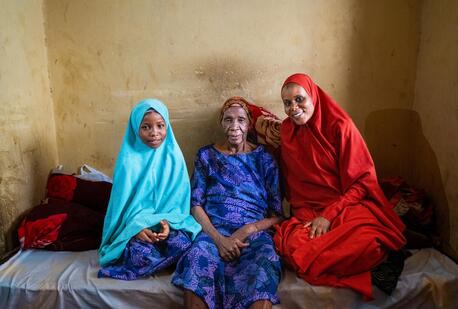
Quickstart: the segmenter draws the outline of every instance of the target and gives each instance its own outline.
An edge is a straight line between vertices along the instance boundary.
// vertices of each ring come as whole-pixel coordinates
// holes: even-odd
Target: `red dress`
[[[391,208],[378,184],[373,161],[362,137],[349,116],[305,74],[295,74],[287,79],[284,85],[292,82],[302,86],[312,98],[315,110],[309,121],[304,125],[296,125],[289,117],[281,125],[281,155],[280,164],[286,184],[286,196],[291,205],[292,217],[278,225],[274,239],[277,249],[288,265],[296,271],[297,275],[311,284],[350,288],[360,293],[367,299],[372,299],[371,270],[385,259],[388,250],[398,250],[406,243],[403,235],[404,225]],[[330,230],[325,234],[311,240],[308,235],[311,228],[304,228],[304,223],[312,220],[320,215],[330,221]]]

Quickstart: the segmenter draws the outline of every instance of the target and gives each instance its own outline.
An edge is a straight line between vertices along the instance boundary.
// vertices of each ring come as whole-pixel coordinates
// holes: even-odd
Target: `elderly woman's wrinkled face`
[[[287,116],[291,118],[296,125],[302,125],[306,123],[312,116],[314,111],[314,107],[313,102],[311,97],[302,86],[298,85],[294,83],[292,83],[285,85],[282,90],[281,95],[284,105],[285,112]]]
[[[232,145],[238,145],[246,141],[248,130],[250,125],[248,116],[246,112],[242,107],[238,106],[231,106],[224,112],[221,123],[226,136],[228,142]]]

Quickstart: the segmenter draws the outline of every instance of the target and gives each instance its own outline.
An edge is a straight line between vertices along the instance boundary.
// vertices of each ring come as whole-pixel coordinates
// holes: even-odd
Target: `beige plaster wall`
[[[56,139],[51,96],[49,89],[49,83],[43,21],[42,1],[34,1],[20,0],[16,1],[0,0],[0,253],[11,246],[11,236],[14,224],[20,214],[38,202],[43,197],[46,178],[49,171],[57,162]]]
[[[438,224],[442,238],[450,248],[444,248],[458,260],[458,2],[453,0],[446,0],[440,1],[428,0],[423,3],[421,30],[422,34],[418,58],[417,79],[413,109],[419,116],[421,123],[420,131],[432,152],[428,156],[428,151],[420,153],[413,157],[417,162],[413,177],[418,179],[419,184],[429,189],[437,205],[438,213]],[[417,145],[425,145],[420,142],[417,141]]]
[[[376,1],[353,0],[297,1],[216,1],[210,0],[188,1],[183,0],[159,1],[92,1],[48,0],[46,4],[47,33],[51,82],[55,106],[59,160],[72,170],[82,163],[89,163],[106,172],[111,173],[132,104],[145,97],[157,97],[166,102],[170,109],[174,130],[190,167],[197,149],[218,137],[217,113],[220,106],[230,95],[242,95],[274,111],[284,117],[278,91],[282,82],[290,73],[307,72],[352,115],[357,125],[364,131],[367,117],[371,112],[387,108],[411,108],[413,98],[417,50],[419,39],[419,2],[402,0]]]

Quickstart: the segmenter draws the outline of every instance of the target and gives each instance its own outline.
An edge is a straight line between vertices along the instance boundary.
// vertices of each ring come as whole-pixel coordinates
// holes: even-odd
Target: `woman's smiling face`
[[[294,83],[289,83],[282,88],[281,95],[284,106],[285,113],[291,118],[296,125],[304,125],[312,117],[314,110],[313,100],[303,87]]]

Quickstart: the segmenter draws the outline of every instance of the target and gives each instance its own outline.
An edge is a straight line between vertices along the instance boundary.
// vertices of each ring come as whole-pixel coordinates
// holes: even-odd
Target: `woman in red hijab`
[[[288,118],[284,120],[281,126],[281,158],[280,163],[286,186],[285,193],[291,207],[292,216],[277,227],[277,232],[274,238],[276,247],[288,265],[296,271],[297,275],[311,284],[350,288],[362,294],[367,300],[372,299],[371,270],[385,259],[389,250],[398,250],[406,243],[403,235],[404,225],[391,208],[378,184],[373,161],[362,137],[349,116],[321,89],[306,74],[294,74],[286,79],[282,88],[281,95]]]

